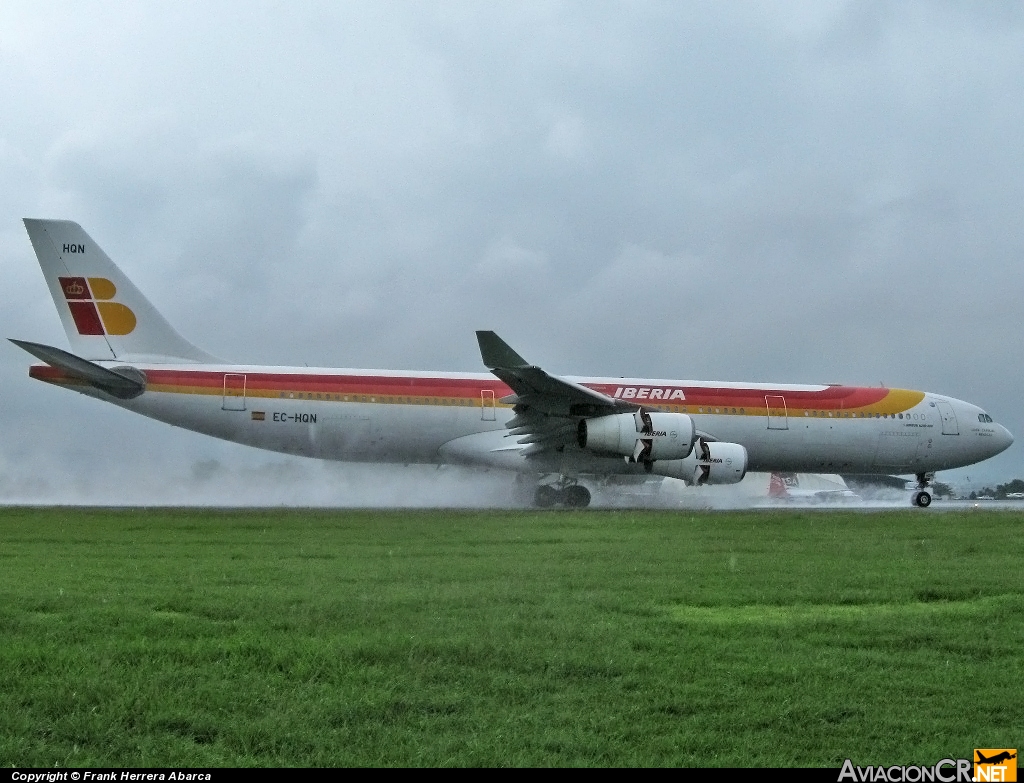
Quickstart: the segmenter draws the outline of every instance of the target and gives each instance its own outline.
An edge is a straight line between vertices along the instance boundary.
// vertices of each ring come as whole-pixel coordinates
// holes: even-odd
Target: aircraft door
[[[496,421],[496,411],[494,390],[481,390],[481,395],[482,421]]]
[[[245,397],[246,387],[246,374],[233,374],[229,373],[224,375],[223,382],[223,395],[222,410],[241,411],[246,410],[246,401]]]
[[[942,425],[942,435],[959,435],[958,424],[954,410],[948,402],[940,401],[936,402]]]
[[[788,430],[788,419],[785,398],[780,395],[765,395],[768,424],[767,425],[768,429],[783,430]]]

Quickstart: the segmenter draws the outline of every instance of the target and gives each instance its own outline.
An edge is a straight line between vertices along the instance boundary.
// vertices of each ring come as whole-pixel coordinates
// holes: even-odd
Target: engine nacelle
[[[599,454],[623,456],[629,461],[648,464],[657,460],[679,460],[691,453],[696,436],[693,420],[686,414],[638,411],[582,420],[577,428],[578,442],[581,447]]]
[[[742,480],[747,470],[748,458],[746,448],[739,444],[724,442],[707,442],[700,439],[690,455],[682,459],[656,462],[652,467],[653,473],[683,480],[690,485],[698,486],[714,484],[734,484]]]

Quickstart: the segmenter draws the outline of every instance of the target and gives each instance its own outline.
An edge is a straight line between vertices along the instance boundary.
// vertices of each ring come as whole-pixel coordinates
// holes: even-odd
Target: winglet
[[[484,365],[490,369],[501,368],[514,368],[531,367],[530,363],[519,355],[493,331],[477,331],[476,333]]]

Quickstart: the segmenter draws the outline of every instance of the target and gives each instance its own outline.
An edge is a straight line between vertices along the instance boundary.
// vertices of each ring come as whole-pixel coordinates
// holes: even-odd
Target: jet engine
[[[683,459],[659,461],[652,466],[653,473],[683,480],[690,485],[699,486],[715,484],[734,484],[742,480],[747,470],[748,458],[746,448],[739,444],[724,442],[707,442],[700,438],[690,454]]]
[[[581,420],[578,426],[577,437],[580,446],[599,454],[623,456],[630,462],[649,464],[657,460],[679,460],[691,453],[696,436],[694,423],[688,415],[675,413],[649,412],[641,410],[634,413],[625,413]]]

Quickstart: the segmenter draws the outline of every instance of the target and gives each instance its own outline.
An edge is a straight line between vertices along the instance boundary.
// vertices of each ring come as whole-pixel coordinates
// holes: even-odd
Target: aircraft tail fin
[[[76,222],[25,218],[24,223],[73,351],[81,357],[94,360],[216,362],[216,359],[184,339],[160,314],[85,231]]]

